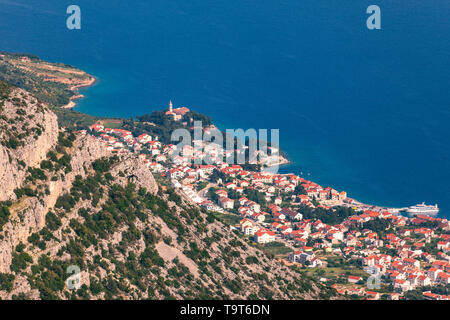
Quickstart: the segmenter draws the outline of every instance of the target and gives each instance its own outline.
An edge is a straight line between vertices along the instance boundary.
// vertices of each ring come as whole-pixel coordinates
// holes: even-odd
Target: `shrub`
[[[64,210],[68,211],[74,207],[76,203],[72,196],[71,196],[68,194],[64,194],[57,199],[57,201],[55,205],[56,208],[64,208]]]
[[[1,227],[7,222],[10,215],[10,212],[8,207],[3,205],[0,205],[0,229],[1,231]]]
[[[22,252],[18,253],[14,253],[10,268],[12,270],[10,271],[18,272],[26,268],[28,264],[32,262],[33,261],[30,255],[25,252]]]
[[[54,231],[56,230],[62,225],[61,220],[61,219],[57,217],[54,213],[50,212],[46,214],[46,225],[50,230]]]
[[[257,264],[259,262],[257,258],[254,256],[248,256],[246,259],[246,263],[249,264]]]
[[[10,274],[6,274],[0,273],[0,290],[4,290],[8,292],[11,292],[13,288],[13,282],[15,278],[14,275]]]

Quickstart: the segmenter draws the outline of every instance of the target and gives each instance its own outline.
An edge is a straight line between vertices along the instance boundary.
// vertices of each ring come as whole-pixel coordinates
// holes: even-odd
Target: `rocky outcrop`
[[[13,274],[12,290],[0,290],[0,299],[12,299],[14,294],[29,299],[67,298],[75,293],[48,283],[48,273],[52,272],[52,279],[64,287],[66,263],[81,265],[81,281],[89,298],[154,299],[174,298],[181,299],[205,298],[256,299],[318,299],[323,292],[331,297],[334,293],[324,290],[321,285],[313,283],[298,272],[266,256],[247,239],[236,234],[216,217],[204,211],[175,190],[162,186],[159,193],[157,183],[145,163],[134,154],[128,152],[109,159],[95,160],[113,156],[104,144],[94,137],[77,133],[74,138],[58,129],[55,116],[48,108],[37,103],[31,96],[20,90],[14,90],[14,98],[3,104],[0,126],[0,177],[2,184],[0,200],[11,200],[12,204],[7,204],[10,214],[0,233],[0,273]],[[16,270],[10,268],[16,254],[26,256],[26,263],[18,263]],[[18,192],[18,199],[13,189],[28,187],[28,192]],[[38,258],[46,256],[50,259],[45,266]],[[28,180],[27,168],[40,168],[32,171]],[[47,232],[39,233],[46,224],[47,217]],[[19,243],[24,243],[20,250],[16,250]],[[40,164],[47,156],[50,160]],[[50,209],[53,215],[47,215]]]
[[[124,186],[129,182],[136,184],[136,186],[144,188],[152,194],[156,194],[158,191],[158,187],[155,181],[153,176],[143,161],[133,155],[127,156],[118,164],[111,170],[111,174],[115,177],[115,182],[120,184]]]
[[[53,208],[59,196],[70,190],[73,181],[77,175],[84,177],[87,175],[85,168],[89,168],[93,160],[110,155],[110,154],[99,141],[90,136],[84,136],[76,139],[71,150],[72,154],[71,165],[72,171],[64,176],[64,180],[50,181],[48,183],[50,194],[43,198],[39,199],[34,197],[23,199],[11,207],[11,215],[10,220],[3,228],[5,237],[0,242],[0,273],[9,271],[9,267],[11,263],[13,249],[21,242],[26,242],[28,237],[33,233],[42,229],[45,224],[45,216],[50,209]],[[13,170],[19,170],[17,167]]]
[[[56,115],[46,106],[41,104],[24,90],[14,89],[9,99],[4,101],[1,111],[0,128],[0,140],[5,141],[7,145],[0,145],[0,201],[12,200],[14,202],[10,209],[11,215],[8,222],[3,227],[2,238],[0,242],[0,273],[9,272],[13,250],[21,242],[25,243],[31,234],[40,230],[45,226],[45,217],[48,211],[54,207],[58,198],[65,193],[70,191],[76,176],[84,178],[88,175],[93,173],[92,164],[96,159],[111,156],[111,152],[97,139],[89,135],[78,135],[71,148],[66,148],[66,152],[71,157],[70,164],[71,170],[60,179],[47,181],[48,193],[44,196],[23,198],[17,201],[14,190],[23,186],[28,173],[26,168],[39,167],[41,161],[47,158],[47,153],[57,145],[59,132]],[[151,173],[142,161],[132,154],[126,154],[115,167],[113,173],[117,183],[124,185],[128,182],[132,182],[152,193],[157,193],[157,185]],[[8,143],[11,138],[17,139],[18,144],[11,147]],[[123,172],[123,176],[119,176],[119,172]]]
[[[0,141],[7,142],[13,137],[19,144],[14,148],[0,145],[0,179],[1,183],[0,194],[0,201],[13,199],[15,196],[13,190],[21,186],[26,174],[26,170],[18,163],[23,163],[27,167],[32,167],[36,166],[45,158],[48,151],[53,148],[57,141],[59,132],[56,115],[25,91],[20,89],[14,89],[10,96],[10,101],[5,100],[1,109],[0,130]]]
[[[104,145],[92,136],[80,136],[75,141],[70,151],[72,171],[64,176],[64,180],[50,181],[48,183],[49,195],[41,199],[33,198],[26,198],[12,206],[12,212],[10,220],[4,227],[5,238],[0,241],[0,273],[9,271],[9,267],[11,263],[13,249],[21,242],[26,242],[27,238],[33,233],[42,229],[45,224],[45,216],[49,210],[54,207],[59,196],[69,191],[76,176],[78,175],[84,178],[92,171],[92,162],[97,159],[111,155]],[[129,154],[112,169],[112,174],[115,178],[115,183],[125,185],[129,182],[135,183],[138,187],[142,187],[152,194],[156,194],[158,190],[155,180],[143,161],[133,155]],[[122,172],[122,176],[118,173]]]
[[[4,237],[0,242],[0,273],[4,273],[9,272],[9,266],[11,265],[12,257],[12,253],[15,247],[20,243],[26,242],[31,233],[41,229],[45,221],[45,209],[43,204],[36,198],[27,198],[16,204],[12,208],[12,213],[9,222],[4,227]]]
[[[71,157],[70,166],[71,164],[72,171],[64,176],[64,180],[50,181],[48,184],[50,195],[45,200],[45,205],[47,210],[51,208],[55,205],[57,198],[65,192],[69,191],[76,176],[78,175],[84,178],[89,172],[89,167],[90,169],[94,160],[101,158],[112,154],[106,149],[104,145],[92,136],[87,135],[85,136],[80,136],[75,140],[72,148],[68,151]]]

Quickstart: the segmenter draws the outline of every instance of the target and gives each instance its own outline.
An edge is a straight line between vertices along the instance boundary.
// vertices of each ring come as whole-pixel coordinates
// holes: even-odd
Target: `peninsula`
[[[230,164],[226,162],[226,151],[211,147],[211,142],[197,141],[196,146],[184,146],[179,154],[173,155],[177,148],[171,140],[171,133],[178,128],[192,132],[194,121],[201,121],[206,131],[215,128],[211,119],[186,107],[175,108],[170,101],[168,108],[132,119],[100,119],[61,109],[75,95],[78,86],[92,84],[94,78],[73,68],[43,63],[31,56],[12,56],[5,54],[0,57],[0,63],[23,72],[19,77],[1,73],[2,79],[20,88],[5,84],[2,92],[1,155],[2,181],[7,187],[1,192],[0,275],[3,279],[0,296],[8,298],[19,295],[26,298],[109,298],[119,296],[129,298],[178,298],[319,299],[417,299],[448,300],[450,279],[450,222],[446,219],[425,216],[405,217],[392,209],[362,204],[348,196],[346,192],[323,186],[297,175],[265,172],[270,154],[260,154],[258,163]],[[82,274],[82,288],[72,293],[64,287],[64,268],[69,262],[96,271]],[[192,158],[213,160],[213,164],[193,164]],[[10,135],[12,123],[21,125],[15,135]],[[56,273],[56,281],[46,278],[49,271]],[[31,117],[30,125],[24,127],[25,117]],[[39,99],[22,89],[41,94]],[[277,166],[287,161],[281,156]],[[46,72],[57,73],[51,78]],[[63,80],[68,73],[71,80]]]

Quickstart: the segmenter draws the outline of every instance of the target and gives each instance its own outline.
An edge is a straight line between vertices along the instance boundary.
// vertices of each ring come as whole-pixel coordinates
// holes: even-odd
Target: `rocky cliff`
[[[0,87],[0,182],[0,298],[5,299],[222,299],[317,299],[334,297],[335,291],[310,280],[303,271],[291,268],[269,257],[242,235],[234,232],[213,214],[191,203],[161,179],[157,183],[145,164],[133,153],[113,154],[97,139],[91,136],[58,128],[55,114],[24,90],[10,88],[5,91]],[[73,278],[77,285],[74,289],[69,285]]]
[[[92,136],[86,135],[74,135],[73,141],[62,139],[66,134],[58,128],[56,115],[45,105],[40,103],[26,91],[12,87],[9,96],[1,101],[0,126],[0,177],[1,184],[0,193],[0,201],[10,203],[8,221],[2,225],[0,236],[0,273],[7,273],[10,269],[13,250],[20,243],[26,243],[28,238],[32,233],[40,231],[45,226],[45,216],[55,205],[60,196],[71,189],[73,182],[77,176],[83,178],[93,171],[92,164],[96,159],[111,156],[104,145]],[[154,194],[157,190],[157,186],[151,174],[143,162],[129,153],[116,167],[116,171],[122,170]],[[48,162],[49,155],[55,155],[58,161],[62,158],[68,160],[66,164],[58,169],[54,168],[43,170],[43,164]],[[44,174],[45,178],[34,179],[33,176],[36,172]],[[127,179],[118,177],[116,182],[124,184]],[[28,194],[19,196],[24,190],[28,190]],[[66,141],[70,141],[70,146],[64,145]],[[39,192],[43,187],[46,192]]]
[[[0,140],[2,144],[0,146],[0,179],[2,187],[0,189],[0,201],[10,200],[15,197],[13,190],[22,185],[26,172],[23,168],[30,167],[34,167],[44,160],[48,151],[54,146],[58,138],[58,127],[56,115],[50,111],[48,107],[40,103],[27,92],[20,89],[13,89],[8,99],[3,100],[0,104]]]
[[[13,89],[8,98],[3,101],[0,126],[0,138],[3,143],[0,147],[0,179],[2,187],[0,191],[0,201],[13,201],[10,212],[9,222],[3,226],[4,237],[0,243],[0,272],[7,272],[11,263],[13,248],[21,242],[25,242],[30,234],[41,229],[45,223],[45,213],[54,206],[58,197],[65,191],[69,190],[76,175],[86,176],[85,168],[93,161],[108,154],[103,146],[95,139],[88,136],[76,138],[72,147],[67,149],[68,154],[71,158],[70,163],[71,171],[64,175],[64,179],[54,179],[46,182],[47,192],[39,197],[26,197],[19,200],[16,193],[19,189],[25,186],[33,191],[38,185],[32,181],[26,179],[30,174],[30,168],[40,168],[41,163],[47,159],[48,152],[54,149],[57,145],[60,132],[58,127],[56,115],[45,105],[39,103],[28,93],[20,89]]]

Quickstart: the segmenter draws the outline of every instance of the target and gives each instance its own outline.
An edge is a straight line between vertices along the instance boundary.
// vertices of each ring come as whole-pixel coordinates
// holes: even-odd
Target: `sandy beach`
[[[78,93],[78,88],[83,88],[91,86],[96,82],[96,78],[92,77],[89,80],[81,84],[70,87],[70,90],[76,92],[77,92],[77,94],[76,94],[71,97],[70,98],[70,102],[67,104],[61,107],[61,108],[66,109],[72,109],[76,106],[76,102],[73,100],[78,100],[84,98],[84,95]]]
[[[72,85],[74,86],[70,87],[70,90],[75,91],[80,88],[87,87],[91,86],[92,85],[96,82],[96,78],[94,77],[92,77],[87,81],[77,85]]]

